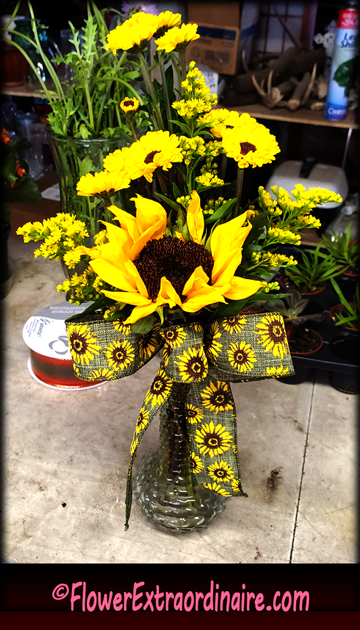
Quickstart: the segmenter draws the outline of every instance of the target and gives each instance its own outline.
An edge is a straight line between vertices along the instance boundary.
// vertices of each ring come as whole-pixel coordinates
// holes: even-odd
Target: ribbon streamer
[[[86,317],[81,315],[66,322],[68,336],[75,374],[82,380],[112,380],[133,374],[150,360],[163,347],[163,359],[154,380],[147,393],[137,420],[130,449],[130,461],[127,484],[125,529],[128,529],[132,497],[132,472],[133,462],[141,439],[151,422],[169,398],[174,382],[189,385],[185,405],[194,484],[200,484],[224,496],[245,496],[242,489],[238,454],[235,405],[231,390],[230,383],[293,375],[294,371],[282,316],[277,313],[262,313],[221,318],[204,327],[198,322],[181,325],[162,326],[157,323],[147,335],[133,333],[129,325],[124,324],[124,320],[105,321],[100,315]]]

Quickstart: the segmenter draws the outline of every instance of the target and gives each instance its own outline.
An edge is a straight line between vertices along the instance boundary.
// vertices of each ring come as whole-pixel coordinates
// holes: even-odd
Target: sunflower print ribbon
[[[163,360],[151,386],[148,391],[137,419],[130,450],[131,456],[128,475],[126,497],[126,530],[130,515],[132,495],[132,472],[133,462],[141,439],[152,420],[167,402],[174,382],[188,385],[186,412],[194,484],[200,484],[224,496],[243,496],[238,455],[235,405],[231,390],[230,383],[293,375],[294,371],[282,316],[276,313],[231,316],[219,319],[204,328],[200,323],[164,326],[158,324],[146,335],[131,332],[131,327],[118,320],[112,322],[98,317],[86,319],[80,315],[66,322],[71,354],[75,373],[82,380],[111,380],[134,374],[163,347]]]

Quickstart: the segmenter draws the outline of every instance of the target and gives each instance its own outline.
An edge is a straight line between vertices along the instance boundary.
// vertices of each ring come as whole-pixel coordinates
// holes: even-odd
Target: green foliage
[[[338,296],[343,307],[342,311],[336,314],[336,321],[335,325],[341,325],[346,326],[351,328],[360,329],[360,298],[359,283],[357,284],[352,304],[349,303],[344,296],[337,282],[333,279],[331,279],[332,285]]]
[[[269,300],[264,305],[265,308],[270,311],[279,312],[283,317],[286,326],[290,324],[297,326],[303,324],[308,321],[321,321],[327,316],[326,312],[317,313],[308,315],[303,313],[309,301],[308,299],[304,299],[299,291],[293,289],[286,295],[285,301],[281,299]]]
[[[344,96],[349,97],[350,83],[353,73],[354,65],[354,59],[351,59],[339,65],[334,75],[335,80],[339,86],[345,88]]]
[[[360,253],[359,241],[357,239],[352,242],[352,224],[350,223],[344,233],[339,234],[333,233],[335,232],[330,233],[328,237],[323,236],[321,243],[327,250],[332,259],[338,264],[343,266],[343,271],[348,271],[352,273],[356,273],[359,271]]]
[[[302,253],[302,262],[297,265],[290,265],[285,270],[286,275],[297,288],[302,292],[313,292],[324,282],[340,274],[343,268],[330,256],[324,256],[319,252],[321,244],[319,244],[315,250],[307,250]]]

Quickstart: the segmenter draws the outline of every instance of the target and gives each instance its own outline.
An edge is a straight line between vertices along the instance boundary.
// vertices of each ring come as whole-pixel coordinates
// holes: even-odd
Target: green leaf
[[[157,320],[157,319],[156,315],[152,314],[145,317],[138,320],[138,321],[131,325],[131,331],[134,333],[143,334],[147,334],[153,327]]]
[[[177,211],[178,211],[179,207],[179,204],[163,195],[159,193],[155,192],[155,196],[159,198],[163,201],[173,209]]]
[[[334,79],[338,84],[341,87],[345,88],[345,96],[349,96],[349,86],[353,71],[354,65],[354,59],[349,59],[349,60],[339,65],[334,75]]]
[[[227,201],[215,211],[212,215],[208,216],[205,220],[205,225],[215,222],[220,219],[226,217],[229,213],[230,215],[230,211],[235,204],[236,202],[236,198],[234,198]]]

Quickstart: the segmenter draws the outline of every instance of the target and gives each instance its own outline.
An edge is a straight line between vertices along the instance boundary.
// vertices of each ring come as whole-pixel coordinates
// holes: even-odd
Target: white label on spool
[[[67,335],[65,321],[69,317],[82,312],[93,302],[89,302],[78,306],[65,302],[60,304],[45,308],[38,312],[29,319],[24,326],[23,331],[23,338],[28,347],[35,352],[44,356],[65,360],[71,360],[71,357]]]

